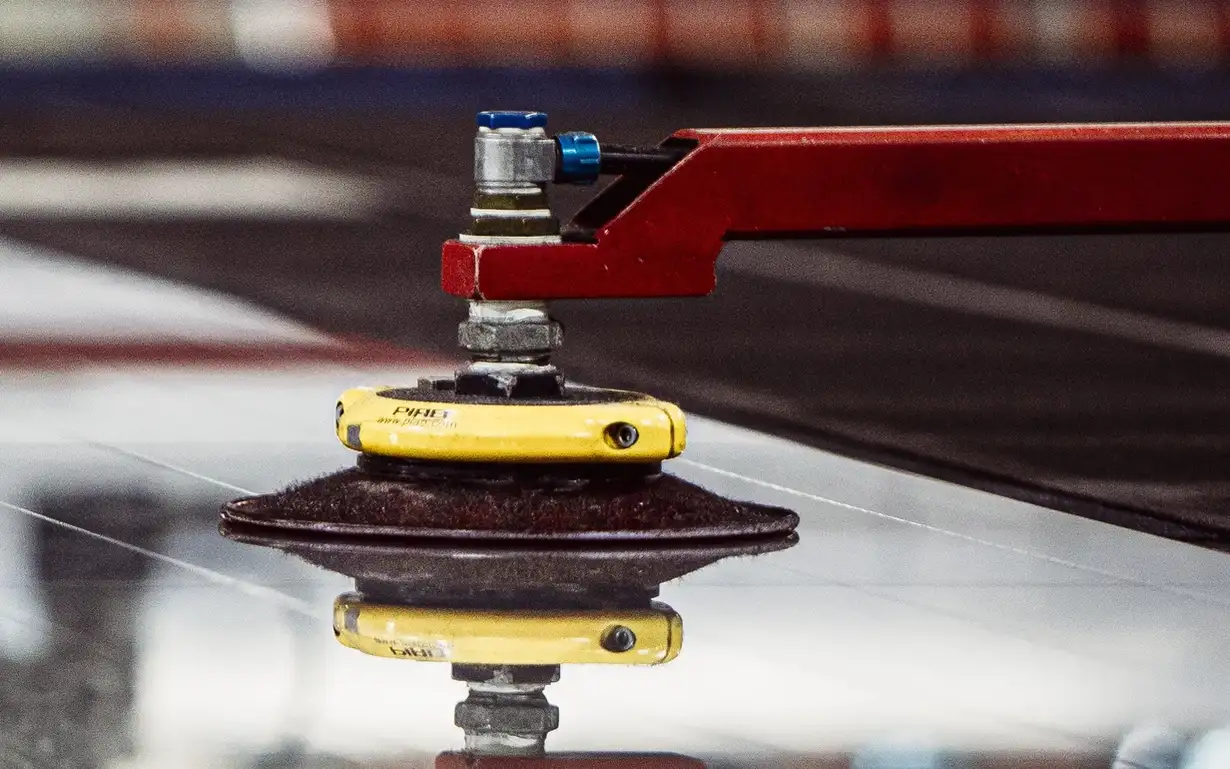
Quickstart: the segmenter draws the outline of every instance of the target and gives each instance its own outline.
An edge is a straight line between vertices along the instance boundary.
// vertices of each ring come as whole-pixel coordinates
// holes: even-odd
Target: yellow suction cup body
[[[571,387],[569,397],[556,400],[503,400],[458,397],[421,388],[363,387],[344,391],[337,404],[336,432],[340,441],[349,448],[369,454],[416,460],[467,462],[636,463],[656,462],[681,455],[686,445],[685,416],[677,406],[639,393],[593,388]]]

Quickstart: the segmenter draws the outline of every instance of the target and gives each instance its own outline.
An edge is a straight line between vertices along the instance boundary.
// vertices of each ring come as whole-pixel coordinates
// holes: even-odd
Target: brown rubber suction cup
[[[797,543],[797,534],[737,540],[678,543],[530,543],[524,542],[458,543],[439,540],[391,541],[357,537],[322,537],[311,532],[279,530],[225,522],[219,527],[224,536],[239,542],[278,549],[301,558],[311,564],[350,577],[370,590],[372,585],[395,586],[403,603],[408,597],[430,595],[435,603],[445,595],[455,604],[459,597],[544,591],[547,587],[557,596],[601,595],[606,597],[657,591],[658,586],[726,558],[756,556],[786,549]]]
[[[496,484],[446,478],[433,474],[392,476],[371,474],[355,467],[292,486],[277,493],[242,498],[223,505],[222,522],[247,528],[341,536],[482,541],[633,542],[787,536],[800,522],[796,513],[780,508],[732,501],[668,474],[625,474],[600,482],[587,481],[570,487],[556,482],[544,485]]]

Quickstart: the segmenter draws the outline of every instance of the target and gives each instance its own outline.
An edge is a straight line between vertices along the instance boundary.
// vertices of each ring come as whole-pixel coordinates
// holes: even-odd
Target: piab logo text
[[[447,409],[416,407],[396,407],[390,417],[382,417],[376,420],[377,424],[394,425],[403,427],[414,426],[430,428],[443,428],[448,429],[456,426],[454,419],[455,411]]]
[[[392,416],[401,419],[450,421],[454,414],[453,412],[447,409],[428,408],[418,407],[398,407],[394,409]]]

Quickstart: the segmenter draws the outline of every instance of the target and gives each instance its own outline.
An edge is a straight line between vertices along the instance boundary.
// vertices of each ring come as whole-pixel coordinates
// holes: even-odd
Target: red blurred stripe
[[[338,51],[343,57],[366,58],[375,55],[382,45],[377,14],[371,10],[376,0],[330,0],[329,6],[331,23]]]
[[[645,59],[702,66],[749,67],[772,64],[784,58],[807,62],[785,50],[788,29],[805,31],[803,40],[840,41],[841,55],[868,63],[893,57],[903,61],[984,60],[1057,54],[1097,60],[1159,58],[1208,63],[1213,44],[1230,55],[1230,0],[1066,0],[1062,6],[1047,0],[833,0],[829,2],[790,0],[607,0],[495,0],[441,3],[436,0],[326,0],[339,57],[350,61],[484,64],[553,63],[639,66]],[[228,5],[217,0],[115,0],[116,13],[109,24],[98,23],[97,37],[113,55],[187,61],[194,58],[238,55],[231,49]],[[1217,19],[1217,28],[1202,27],[1192,40],[1181,31],[1194,19]],[[1053,32],[1051,45],[1039,38],[1034,19]],[[814,56],[818,66],[830,66],[834,56]],[[589,15],[595,7],[603,20],[595,27]],[[58,41],[48,42],[48,56],[54,55]],[[0,1],[0,26],[6,20]]]
[[[891,0],[866,0],[863,11],[864,17],[864,35],[866,42],[866,51],[872,58],[883,59],[891,57],[894,52],[893,16],[891,5]]]
[[[654,0],[652,7],[653,19],[653,39],[651,51],[651,59],[656,62],[669,63],[672,58],[672,52],[669,10],[670,0]]]
[[[972,56],[977,59],[996,59],[1004,50],[999,17],[1000,9],[998,0],[969,0],[968,7]]]
[[[69,368],[97,365],[144,365],[155,364],[233,366],[274,365],[283,366],[310,363],[331,363],[338,364],[440,366],[453,363],[441,355],[365,339],[351,340],[339,339],[336,344],[315,345],[284,343],[197,343],[176,340],[158,341],[0,341],[0,366],[22,368]]]
[[[753,61],[762,62],[766,61],[769,53],[768,47],[767,16],[766,0],[747,0],[747,13],[749,20],[749,34]]]
[[[1219,43],[1219,46],[1223,63],[1230,58],[1230,9],[1224,1],[1220,0],[1209,0],[1216,14]]]
[[[1151,38],[1148,9],[1144,0],[1109,0],[1108,16],[1113,26],[1113,34],[1112,38],[1113,52],[1117,57],[1130,58],[1144,58],[1149,55]]]

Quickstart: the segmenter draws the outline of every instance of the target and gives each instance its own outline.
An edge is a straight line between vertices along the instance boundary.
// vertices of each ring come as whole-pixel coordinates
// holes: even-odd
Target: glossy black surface
[[[780,440],[693,418],[688,454],[666,467],[719,493],[800,511],[800,544],[785,551],[723,561],[662,586],[660,596],[683,616],[686,637],[680,659],[656,668],[569,667],[546,694],[560,709],[560,727],[546,741],[552,752],[673,752],[718,766],[957,766],[911,762],[936,753],[969,757],[975,766],[1038,765],[1108,767],[1115,744],[1133,727],[1164,720],[1187,737],[1230,722],[1229,564],[1225,555],[824,454]],[[1,764],[14,766],[419,767],[462,745],[452,709],[466,694],[444,665],[369,658],[339,646],[330,632],[331,599],[354,587],[351,580],[264,548],[227,541],[216,530],[217,507],[225,500],[345,466],[354,458],[329,435],[329,407],[337,390],[364,381],[387,381],[398,372],[299,367],[290,370],[116,369],[9,373],[4,397],[25,406],[0,420],[0,531],[4,537],[0,648],[5,672]]]

